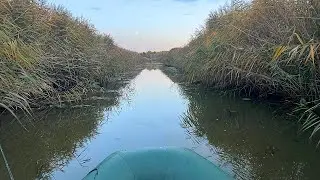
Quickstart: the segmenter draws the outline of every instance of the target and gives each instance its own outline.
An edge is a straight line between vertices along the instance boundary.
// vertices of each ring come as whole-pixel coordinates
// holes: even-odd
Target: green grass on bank
[[[197,32],[188,45],[182,48],[175,48],[168,52],[162,52],[156,57],[166,64],[176,66],[184,71],[187,79],[192,82],[200,82],[206,85],[222,89],[234,89],[249,96],[262,97],[278,96],[286,99],[297,106],[293,111],[301,115],[302,130],[311,130],[313,137],[320,129],[320,74],[319,70],[320,44],[320,0],[254,0],[250,2],[237,0],[210,14],[203,29]]]
[[[30,114],[30,107],[39,107],[66,101],[72,101],[81,100],[81,98],[98,86],[105,85],[123,73],[130,71],[140,63],[142,58],[139,54],[125,50],[116,46],[110,36],[98,33],[94,27],[84,19],[73,17],[65,8],[48,5],[37,0],[25,1],[27,0],[0,0],[0,93],[0,113],[4,110],[14,113],[18,108]]]

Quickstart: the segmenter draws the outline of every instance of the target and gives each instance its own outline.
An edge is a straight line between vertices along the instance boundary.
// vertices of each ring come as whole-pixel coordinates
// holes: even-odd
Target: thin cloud
[[[193,13],[185,13],[182,15],[187,16],[193,15]]]
[[[102,9],[98,7],[91,7],[90,10],[99,11]]]

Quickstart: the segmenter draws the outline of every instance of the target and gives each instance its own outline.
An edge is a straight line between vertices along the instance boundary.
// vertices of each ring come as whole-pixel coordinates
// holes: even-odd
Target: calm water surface
[[[62,180],[81,179],[92,169],[111,153],[121,150],[132,150],[151,147],[186,147],[192,149],[222,168],[237,179],[317,179],[320,165],[320,154],[303,138],[296,137],[296,130],[292,124],[274,115],[272,108],[262,105],[239,99],[221,96],[214,93],[193,88],[187,88],[175,83],[159,70],[149,70],[145,69],[122,90],[120,98],[115,96],[110,100],[101,100],[86,107],[63,109],[54,109],[37,113],[34,119],[25,121],[28,131],[23,130],[19,124],[9,119],[3,121],[1,125],[1,142],[14,175],[16,179],[53,179]],[[0,159],[0,179],[9,179],[1,158]]]

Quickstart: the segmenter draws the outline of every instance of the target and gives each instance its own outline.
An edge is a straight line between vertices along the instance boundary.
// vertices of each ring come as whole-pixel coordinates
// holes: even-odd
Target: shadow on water
[[[88,159],[81,159],[81,154],[76,153],[77,149],[84,147],[85,144],[99,132],[97,130],[103,119],[104,108],[94,106],[96,107],[90,107],[78,109],[55,109],[45,112],[39,112],[34,119],[37,122],[28,123],[27,127],[28,131],[23,130],[19,123],[7,123],[1,127],[1,142],[14,175],[15,179],[24,179],[49,178],[51,172],[55,169],[62,169],[71,159],[76,158],[79,160],[79,164],[84,163]],[[0,170],[0,179],[8,179],[6,170],[1,157]]]
[[[280,115],[276,115],[272,113],[274,109],[265,105],[245,101],[231,97],[220,96],[213,92],[209,92],[198,90],[197,91],[184,88],[182,93],[189,101],[188,111],[182,117],[182,125],[192,137],[199,141],[203,139],[207,140],[212,147],[212,152],[216,155],[212,158],[225,168],[231,170],[233,175],[238,179],[318,179],[317,170],[320,164],[320,156],[313,145],[309,144],[304,137],[300,137],[296,135],[297,129],[293,122],[283,120]]]
[[[291,122],[285,120],[279,115],[272,114],[273,109],[265,105],[219,95],[201,89],[178,84],[179,75],[165,74],[160,71],[157,66],[150,65],[134,79],[117,95],[111,93],[110,98],[97,99],[86,106],[80,106],[76,108],[53,109],[45,111],[35,112],[35,116],[30,123],[25,122],[28,131],[23,130],[19,123],[10,119],[5,120],[1,116],[0,140],[11,168],[16,179],[62,179],[80,179],[110,154],[119,150],[131,150],[149,147],[178,146],[190,148],[218,165],[239,179],[317,179],[320,156],[313,145],[309,144],[305,138],[296,136],[297,129]],[[0,163],[0,179],[8,179],[8,174],[1,158]],[[21,118],[27,122],[29,118]],[[170,72],[177,73],[172,68]]]
[[[123,88],[124,84],[120,84],[113,87],[119,90],[109,92],[103,97],[93,97],[97,99],[93,101],[86,101],[87,105],[64,106],[61,108],[52,108],[45,110],[35,111],[32,118],[28,116],[19,114],[19,118],[25,126],[27,130],[23,129],[20,124],[11,116],[1,117],[0,140],[11,170],[15,179],[55,179],[51,173],[55,171],[64,171],[63,169],[70,161],[75,159],[80,166],[85,166],[86,162],[91,161],[83,153],[86,146],[93,138],[99,134],[99,128],[109,116],[104,112],[113,111],[119,106],[119,102],[121,98],[128,98],[127,93],[131,91],[129,86]],[[9,175],[1,156],[0,165],[0,179],[9,179]],[[123,91],[128,91],[125,93],[120,93]]]

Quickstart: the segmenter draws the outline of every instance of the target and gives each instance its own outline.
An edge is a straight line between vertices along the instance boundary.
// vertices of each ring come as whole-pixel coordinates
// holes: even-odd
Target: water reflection
[[[75,152],[78,148],[83,147],[86,142],[97,134],[97,128],[101,121],[103,114],[95,109],[89,108],[83,108],[85,109],[69,110],[53,110],[44,114],[45,120],[40,120],[33,125],[29,124],[28,128],[28,132],[24,130],[17,123],[9,124],[1,133],[1,142],[11,167],[13,173],[16,179],[34,179],[44,177],[48,177],[53,169],[61,168],[65,166],[69,160],[78,155]],[[0,170],[1,168],[0,179],[9,179],[8,177],[4,177],[7,173],[3,163],[1,163]]]
[[[201,141],[201,138],[207,139],[212,146],[213,153],[218,155],[213,157],[213,161],[218,161],[220,165],[224,166],[235,174],[236,179],[317,179],[317,170],[319,166],[319,153],[315,152],[314,146],[308,144],[296,136],[296,130],[291,122],[285,121],[273,114],[271,108],[263,105],[227,97],[222,97],[214,93],[197,91],[191,91],[187,89],[183,93],[185,97],[189,99],[189,105],[188,110],[182,118],[183,126],[187,128],[187,132]]]
[[[316,153],[314,147],[295,135],[296,130],[292,128],[292,124],[273,114],[270,107],[232,98],[224,97],[197,88],[185,87],[174,82],[160,70],[151,68],[144,70],[121,91],[120,96],[111,93],[111,98],[98,98],[93,102],[87,103],[88,106],[82,107],[44,111],[36,113],[32,123],[25,122],[29,132],[23,130],[18,123],[9,121],[2,121],[0,139],[13,172],[16,179],[55,179],[59,180],[80,179],[101,162],[106,157],[117,150],[131,150],[149,147],[161,147],[165,146],[186,147],[194,150],[239,179],[316,179],[319,165],[319,153]],[[0,179],[8,179],[6,170],[1,160],[0,167]],[[168,75],[176,80],[180,77]]]
[[[113,110],[119,105],[119,96],[114,91],[108,96],[92,102],[86,102],[88,105],[76,105],[72,107],[66,107],[62,109],[48,109],[44,111],[35,112],[33,118],[21,114],[19,118],[25,126],[27,131],[23,129],[19,123],[12,117],[2,117],[1,121],[0,140],[11,169],[15,179],[55,179],[51,172],[58,171],[64,171],[63,168],[67,166],[71,160],[76,160],[79,166],[85,166],[86,162],[91,161],[83,153],[86,146],[99,132],[99,128],[107,118],[105,112]],[[1,156],[0,171],[0,179],[9,179],[8,173]],[[125,91],[131,92],[128,87]]]

